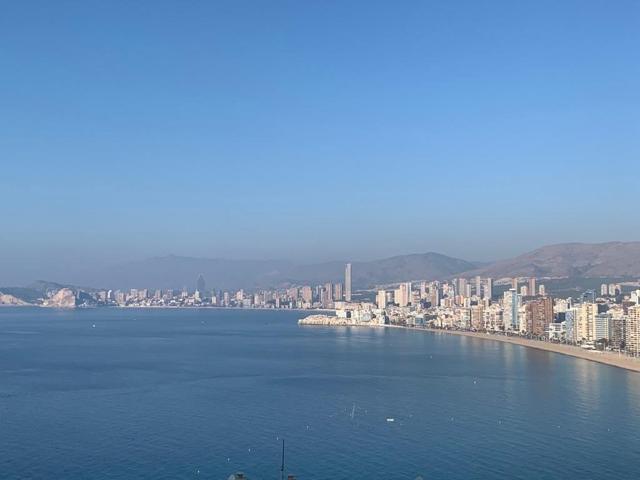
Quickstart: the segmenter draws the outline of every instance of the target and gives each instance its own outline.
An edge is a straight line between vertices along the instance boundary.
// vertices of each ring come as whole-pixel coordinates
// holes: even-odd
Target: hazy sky
[[[23,281],[83,266],[170,253],[238,258],[361,259],[432,250],[469,259],[500,259],[550,242],[639,240],[638,205],[640,130],[640,1],[362,1],[189,1],[48,1],[4,1],[0,7],[0,282]]]

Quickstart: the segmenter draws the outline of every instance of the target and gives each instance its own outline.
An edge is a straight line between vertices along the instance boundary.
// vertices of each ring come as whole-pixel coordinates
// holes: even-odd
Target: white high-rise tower
[[[347,263],[345,269],[345,283],[344,296],[346,302],[351,302],[352,286],[352,270],[351,263]]]

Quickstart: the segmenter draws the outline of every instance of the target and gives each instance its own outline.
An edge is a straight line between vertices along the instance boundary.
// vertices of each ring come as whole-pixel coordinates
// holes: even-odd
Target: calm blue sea
[[[287,470],[299,479],[507,479],[640,479],[640,375],[600,364],[507,344],[442,334],[391,329],[298,327],[298,312],[219,310],[149,310],[97,309],[72,311],[0,308],[0,479],[223,479],[239,469],[251,479],[279,479],[280,439],[286,438]]]

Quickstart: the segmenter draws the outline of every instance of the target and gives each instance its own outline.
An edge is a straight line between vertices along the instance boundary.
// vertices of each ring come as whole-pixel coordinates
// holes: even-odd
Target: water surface
[[[101,309],[70,311],[6,307],[0,310],[0,479],[222,479],[241,469],[252,479],[279,479],[280,439],[286,437],[288,470],[301,480],[335,478],[404,479],[475,479],[640,478],[640,375],[605,365],[514,345],[466,337],[393,329],[298,327],[299,313],[286,311]]]

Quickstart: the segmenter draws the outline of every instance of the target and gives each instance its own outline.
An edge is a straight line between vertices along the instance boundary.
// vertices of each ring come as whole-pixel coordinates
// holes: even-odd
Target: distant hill
[[[107,270],[98,272],[93,279],[83,279],[83,282],[114,288],[171,288],[178,289],[183,287],[194,288],[197,277],[202,274],[205,279],[207,288],[218,288],[222,289],[270,287],[291,284],[318,284],[326,282],[339,282],[344,280],[345,261],[341,261],[302,265],[298,265],[285,261],[266,261],[234,260],[199,258],[169,255],[171,256],[155,257],[140,261],[121,264]],[[444,278],[462,271],[476,268],[478,264],[435,253],[426,253],[400,256],[365,262],[353,262],[353,285],[358,288],[407,280],[430,279]]]
[[[460,276],[470,277],[476,275],[489,276],[496,278],[519,276],[586,278],[605,277],[611,278],[640,277],[640,242],[611,242],[598,244],[570,243],[546,246],[510,259],[482,264],[431,252],[399,256],[364,262],[353,261],[353,288],[363,288],[406,281],[445,279]],[[75,280],[79,283],[101,288],[124,289],[133,288],[194,289],[197,277],[202,274],[206,281],[206,289],[248,289],[305,284],[316,285],[328,282],[336,283],[344,280],[345,261],[339,261],[302,265],[287,261],[273,260],[262,261],[201,258],[170,255],[116,265]],[[0,287],[0,291],[31,303],[63,288],[71,288],[83,302],[82,291],[89,292],[93,289],[39,281],[26,287]]]
[[[576,243],[569,243],[546,246],[513,258],[495,262],[480,268],[465,272],[466,276],[479,275],[497,278],[511,276],[562,277],[635,277],[640,276],[640,242],[609,242],[596,244]]]
[[[432,280],[446,278],[472,268],[477,268],[478,264],[436,253],[428,252],[429,253],[404,255],[364,262],[352,262],[353,285],[357,288],[363,288],[372,286],[412,280]],[[345,262],[329,262],[295,267],[282,279],[291,282],[304,282],[314,284],[325,282],[339,282],[344,280]]]

